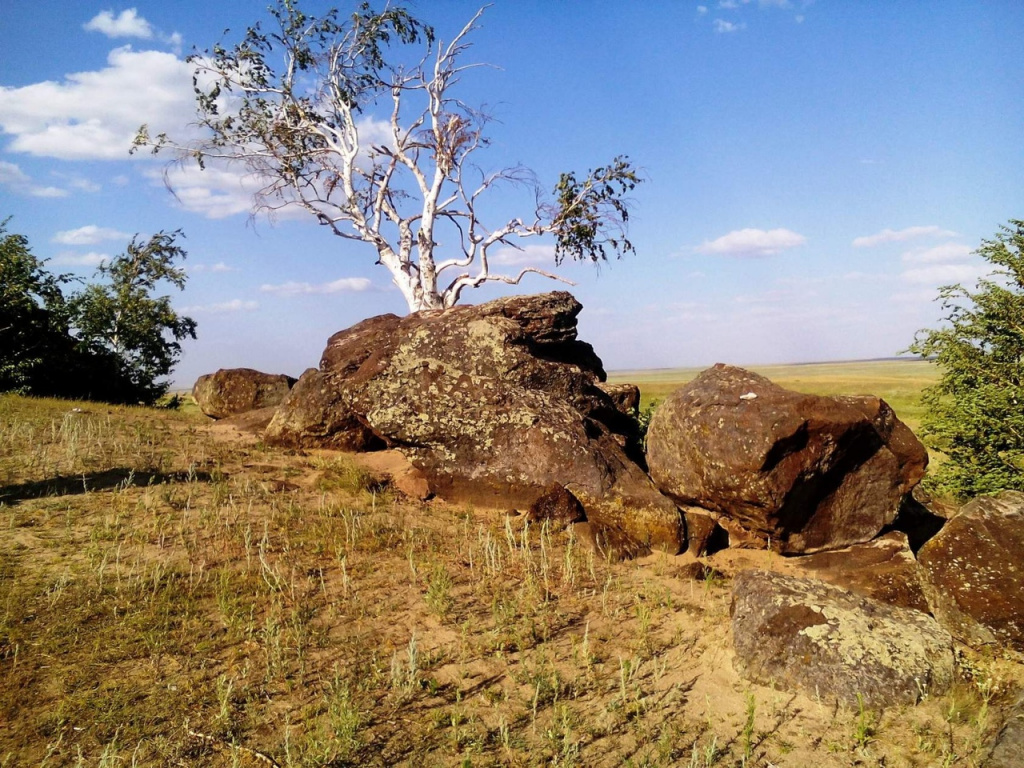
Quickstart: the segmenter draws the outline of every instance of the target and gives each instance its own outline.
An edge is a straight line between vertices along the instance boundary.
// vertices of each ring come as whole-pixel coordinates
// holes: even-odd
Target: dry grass
[[[566,533],[531,527],[495,511],[408,502],[344,455],[287,453],[247,441],[223,439],[195,415],[0,396],[0,766],[280,765],[743,766],[976,766],[1022,668],[1011,656],[972,657],[954,694],[913,707],[877,713],[836,710],[825,702],[745,683],[732,670],[728,620],[729,580],[694,581],[681,575],[688,559],[659,556],[616,565],[602,562]],[[725,553],[713,562],[728,575],[766,553]]]

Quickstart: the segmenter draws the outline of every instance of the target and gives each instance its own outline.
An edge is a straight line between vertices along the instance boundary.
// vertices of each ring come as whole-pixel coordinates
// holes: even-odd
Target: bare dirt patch
[[[742,680],[734,670],[729,624],[730,578],[745,566],[794,570],[794,562],[766,552],[727,549],[703,561],[715,569],[693,570],[694,558],[657,555],[610,565],[583,547],[570,530],[559,533],[496,510],[409,500],[387,480],[404,469],[394,455],[270,450],[259,439],[183,414],[1,397],[0,402],[0,765],[259,765],[300,766],[387,765],[732,766],[977,766],[1024,676],[1018,655],[961,653],[957,684],[950,695],[883,712],[857,711]],[[77,490],[50,480],[124,471],[119,482]],[[11,493],[27,484],[49,489],[40,494]]]

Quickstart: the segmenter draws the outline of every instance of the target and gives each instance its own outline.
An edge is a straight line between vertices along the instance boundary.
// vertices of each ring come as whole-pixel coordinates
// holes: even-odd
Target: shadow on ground
[[[49,478],[45,480],[5,486],[0,486],[0,504],[12,505],[28,499],[83,494],[89,492],[131,487],[143,487],[167,483],[190,482],[209,482],[214,478],[207,472],[173,472],[139,471],[128,468],[116,468],[102,471]]]

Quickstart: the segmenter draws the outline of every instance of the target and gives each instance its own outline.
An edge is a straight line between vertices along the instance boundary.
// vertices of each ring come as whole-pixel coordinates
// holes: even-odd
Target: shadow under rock
[[[116,468],[101,471],[49,478],[45,480],[5,486],[0,486],[0,505],[12,505],[28,499],[83,494],[89,492],[131,487],[143,487],[167,483],[188,482],[194,481],[209,482],[214,478],[208,472],[173,472],[139,471],[129,468]]]

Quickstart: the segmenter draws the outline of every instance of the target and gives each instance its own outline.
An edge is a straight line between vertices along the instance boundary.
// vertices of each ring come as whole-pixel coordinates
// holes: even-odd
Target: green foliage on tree
[[[47,360],[55,354],[64,355],[74,343],[67,332],[67,309],[61,286],[68,281],[66,276],[54,276],[45,269],[44,263],[31,253],[27,237],[6,231],[9,218],[0,223],[0,391],[28,392],[40,385],[45,377]]]
[[[104,282],[89,285],[67,298],[62,287],[70,282],[68,275],[53,275],[45,269],[45,262],[33,257],[26,237],[7,232],[5,219],[0,225],[0,390],[34,395],[100,400],[109,402],[151,404],[167,391],[168,382],[159,380],[169,374],[180,355],[180,340],[195,336],[196,322],[173,311],[168,296],[153,297],[159,283],[167,282],[180,289],[185,286],[185,272],[173,264],[186,253],[174,243],[180,232],[157,234],[143,244],[133,239],[124,253],[99,269]]]
[[[337,236],[371,245],[412,311],[451,308],[467,289],[495,282],[517,286],[528,273],[572,283],[535,265],[505,275],[493,253],[509,248],[521,249],[524,239],[553,236],[556,266],[567,259],[598,263],[634,251],[626,233],[631,202],[627,196],[643,179],[625,155],[582,176],[563,172],[551,196],[544,193],[532,171],[519,165],[486,172],[476,153],[488,148],[491,117],[455,94],[467,73],[480,65],[464,61],[483,8],[447,43],[400,5],[388,4],[379,12],[365,1],[348,17],[334,10],[318,15],[301,10],[299,0],[275,0],[268,24],[255,23],[235,46],[217,45],[192,57],[198,133],[187,142],[140,127],[132,149],[171,150],[180,162],[242,164],[262,185],[254,196],[254,211],[300,207]],[[487,191],[502,186],[524,187],[533,193],[532,212],[488,222]]]
[[[168,296],[152,296],[159,283],[166,282],[182,291],[187,277],[184,270],[173,265],[176,260],[185,258],[185,251],[174,243],[181,230],[171,233],[159,232],[144,243],[133,237],[125,252],[99,268],[99,274],[106,282],[91,284],[70,300],[69,305],[80,348],[99,358],[108,357],[112,359],[125,392],[142,402],[152,403],[166,392],[169,383],[159,380],[170,373],[180,356],[182,339],[195,337],[196,321],[176,314]]]
[[[928,409],[921,432],[927,445],[943,453],[947,459],[934,468],[929,481],[939,490],[960,498],[1007,489],[1024,490],[1024,221],[1012,220],[990,240],[984,240],[977,253],[996,269],[971,291],[958,284],[940,288],[940,297],[947,325],[939,329],[919,331],[910,352],[936,360],[942,374],[938,383],[925,391],[923,400]]]

